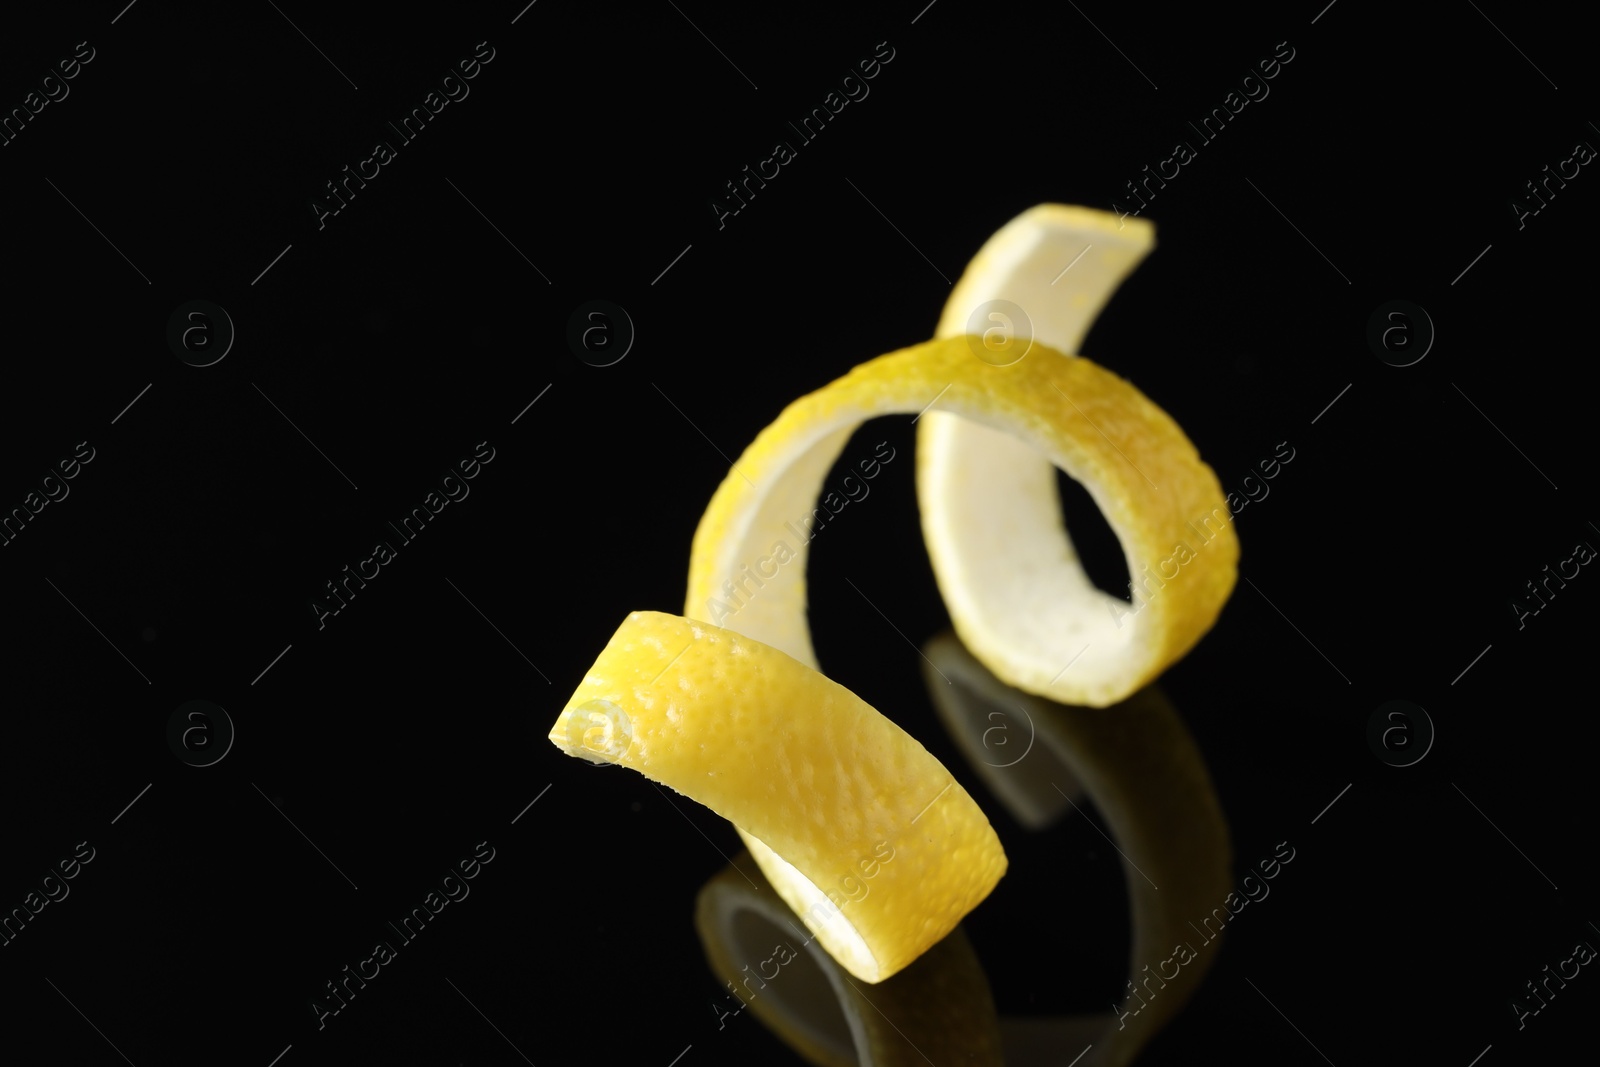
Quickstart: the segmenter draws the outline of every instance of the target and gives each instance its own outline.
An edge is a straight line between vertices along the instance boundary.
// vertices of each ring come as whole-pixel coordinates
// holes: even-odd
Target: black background
[[[1283,40],[1295,58],[1149,205],[1160,246],[1119,290],[1082,347],[1170,412],[1230,490],[1286,440],[1297,457],[1238,518],[1242,580],[1212,632],[1161,680],[1208,758],[1242,870],[1287,839],[1299,858],[1233,929],[1205,985],[1140,1062],[1449,1063],[1544,1062],[1580,1034],[1600,995],[1587,971],[1521,1031],[1508,1004],[1541,969],[1600,939],[1591,819],[1593,619],[1600,583],[1585,570],[1520,630],[1509,600],[1597,531],[1589,371],[1596,180],[1586,168],[1519,229],[1511,198],[1596,132],[1589,44],[1573,17],[1518,5],[1433,5],[1424,19],[1355,0],[1253,9],[936,4],[755,6],[540,3],[351,11],[139,0],[5,15],[0,106],[19,107],[34,81],[86,39],[96,56],[0,155],[7,357],[0,381],[0,508],[18,507],[48,467],[86,439],[96,457],[0,554],[6,626],[0,907],[8,911],[83,839],[97,857],[0,955],[8,1045],[79,1063],[282,1063],[792,1062],[792,1054],[753,1017],[716,1025],[720,993],[690,923],[696,891],[740,846],[729,824],[637,776],[564,758],[543,735],[627,611],[681,609],[694,523],[735,457],[786,404],[875,355],[928,338],[958,272],[991,232],[1040,201],[1107,207]],[[1081,815],[1030,835],[986,793],[932,714],[913,646],[949,626],[917,531],[910,419],[875,420],[844,451],[850,463],[887,439],[899,457],[814,550],[811,618],[823,668],[923,741],[986,808],[1011,856],[1011,873],[966,922],[1003,1017],[1109,1010],[1126,976],[1127,908],[1119,860]],[[483,840],[496,850],[471,892],[320,1032],[306,1002]],[[496,455],[456,503],[321,630],[308,603],[483,440]],[[883,40],[895,54],[857,101],[720,230],[708,202]],[[483,40],[495,58],[423,133],[320,230],[309,202]],[[185,767],[165,742],[168,715],[192,698],[226,707],[238,737],[222,763]],[[1396,770],[1367,747],[1368,715],[1391,698],[1426,707],[1438,734],[1425,761]],[[221,363],[189,367],[165,343],[168,316],[192,298],[226,307],[238,336]],[[625,307],[638,339],[614,367],[586,366],[565,342],[569,314],[591,298]],[[1425,307],[1438,337],[1420,364],[1390,367],[1366,343],[1368,316],[1395,298]],[[1120,555],[1083,495],[1066,500],[1095,577],[1115,588]]]

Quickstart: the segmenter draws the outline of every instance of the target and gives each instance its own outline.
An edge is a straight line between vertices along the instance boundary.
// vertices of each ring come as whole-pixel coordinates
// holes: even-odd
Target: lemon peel
[[[1129,574],[1146,600],[1164,596],[1169,601],[1148,617],[1138,593],[1133,607],[1092,587],[1065,527],[1053,465],[1023,441],[951,414],[942,401],[918,421],[917,482],[923,534],[936,578],[957,632],[973,653],[1002,680],[1061,703],[1102,707],[1125,698],[1182,656],[1210,626],[1233,588],[1238,546],[1221,490],[1196,500],[1156,560],[1134,549],[1113,522],[1125,550]],[[1008,306],[992,338],[1008,359],[1047,360],[1077,352],[1101,308],[1155,245],[1154,228],[1148,221],[1076,206],[1044,204],[1020,214],[995,233],[976,254],[950,293],[935,336],[959,337],[997,316],[995,306]],[[1135,450],[1124,448],[1126,465],[1136,467],[1151,494],[1164,493],[1168,478]],[[1156,662],[1134,665],[1122,629],[1144,630],[1132,643],[1161,650]],[[1067,467],[1109,515],[1105,494]],[[1186,557],[1204,553],[1199,573],[1190,571]],[[1096,419],[1098,429],[1115,439],[1116,432]]]
[[[998,838],[978,805],[922,745],[855,694],[777,649],[729,630],[658,612],[633,612],[625,619],[573,694],[548,734],[549,741],[570,755],[631,768],[709,808],[735,825],[779,894],[833,958],[858,979],[875,984],[896,973],[951,931],[994,887],[1008,865]]]
[[[998,1067],[1003,1063],[1000,1031],[988,979],[964,931],[958,927],[899,974],[868,989],[858,985],[796,928],[796,918],[747,854],[740,854],[702,887],[697,896],[694,923],[711,970],[730,990],[719,1007],[719,1031],[748,1007],[753,1015],[807,1062],[822,1067],[923,1067],[928,1061]]]
[[[809,666],[817,667],[806,611],[805,544],[788,529],[794,516],[812,512],[824,478],[852,432],[869,418],[895,414],[917,415],[932,402],[970,424],[963,440],[994,444],[1014,438],[1035,463],[978,469],[949,454],[947,437],[917,455],[919,484],[937,485],[962,505],[957,511],[924,512],[923,527],[953,625],[973,654],[1007,683],[1064,703],[1108,706],[1155,678],[1207,632],[1235,584],[1238,545],[1231,524],[1221,525],[1204,544],[1190,524],[1227,511],[1222,487],[1179,426],[1132,384],[1086,359],[1067,356],[1036,340],[1027,358],[1002,367],[974,358],[969,336],[929,341],[878,357],[787,407],[749,446],[714,495],[693,538],[686,616],[719,615],[720,624],[783,650]],[[1170,588],[1133,610],[1129,602],[1094,589],[1073,555],[1062,524],[1051,464],[1085,485],[1124,548],[1130,575],[1160,571],[1180,544],[1194,542]],[[1020,501],[1041,525],[1019,522]],[[960,551],[943,551],[957,531]]]

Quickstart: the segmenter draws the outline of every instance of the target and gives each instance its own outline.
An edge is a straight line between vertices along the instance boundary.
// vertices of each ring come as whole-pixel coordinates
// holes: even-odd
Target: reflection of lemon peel
[[[1123,1067],[1186,1004],[1215,960],[1217,945],[1209,945],[1188,923],[1204,919],[1232,890],[1232,849],[1228,828],[1203,758],[1180,716],[1157,686],[1147,687],[1109,710],[1060,706],[1002,684],[947,631],[925,644],[924,681],[944,721],[966,751],[988,755],[965,723],[985,723],[994,708],[1013,716],[1024,708],[1038,735],[1029,757],[1005,770],[987,769],[976,759],[975,766],[1018,818],[1035,823],[1092,804],[1103,818],[1123,861],[1133,933],[1129,979],[1137,983],[1143,1000],[1131,998],[1125,987],[1118,1001],[1131,1013],[1119,1026],[1117,1015],[1082,1016],[1004,1029],[1010,1042],[1055,1041],[1048,1062],[1064,1062],[1091,1040],[1095,1047],[1079,1067]],[[1192,944],[1196,954],[1172,976],[1158,973],[1180,943]],[[1068,802],[1069,781],[1082,785],[1082,795]]]
[[[711,970],[729,991],[717,1005],[720,1028],[733,1027],[745,1007],[802,1058],[818,1067],[920,1067],[928,1062],[997,1067],[1002,1063],[993,999],[984,972],[964,932],[958,927],[899,974],[869,988],[857,984],[813,944],[807,948],[796,918],[748,855],[740,855],[699,890],[694,921]]]
[[[1008,863],[997,836],[977,804],[923,746],[856,695],[777,649],[728,630],[661,613],[632,612],[617,630],[550,729],[549,740],[568,754],[631,768],[727,817],[762,858],[769,881],[833,957],[855,977],[872,984],[896,973],[935,943],[991,892]]]
[[[1105,706],[1129,695],[1183,655],[1209,629],[1234,586],[1238,545],[1221,489],[1210,469],[1197,461],[1174,468],[1163,454],[1169,448],[1194,454],[1186,437],[1146,447],[1137,430],[1112,411],[1073,395],[1078,414],[1117,449],[1102,459],[1126,486],[1109,488],[1008,433],[996,432],[942,400],[918,421],[917,476],[924,537],[938,583],[955,627],[972,653],[1006,682],[1063,703]],[[1004,316],[1019,345],[1032,338],[1024,363],[1054,361],[1078,350],[1092,322],[1113,292],[1154,246],[1154,227],[1147,222],[1080,207],[1046,204],[1026,211],[995,233],[979,251],[951,292],[936,332],[940,338],[972,333],[974,317],[991,305],[1008,304],[1022,311]],[[1133,612],[1127,601],[1098,592],[1087,579],[1064,525],[1052,460],[1085,485],[1121,540],[1131,577],[1148,591],[1170,585],[1152,607]],[[1138,545],[1112,516],[1120,505],[1148,515],[1181,498],[1183,510],[1174,523],[1162,523],[1158,543]],[[1165,584],[1160,572],[1180,543],[1199,560],[1184,563],[1175,581]]]
[[[1036,341],[1026,359],[1007,366],[990,365],[973,356],[967,336],[926,342],[876,358],[787,407],[748,447],[716,492],[695,534],[685,615],[709,617],[816,666],[805,608],[804,544],[791,530],[793,516],[811,512],[823,479],[853,430],[868,418],[895,413],[915,415],[930,404],[970,421],[974,433],[991,443],[1016,437],[1024,451],[1045,457],[1022,467],[973,468],[939,444],[918,454],[918,476],[963,502],[954,514],[924,512],[923,527],[934,560],[942,561],[941,588],[955,627],[975,655],[1010,684],[1066,702],[1105,706],[1154,678],[1208,630],[1234,584],[1237,546],[1230,524],[1184,565],[1181,576],[1134,614],[1126,600],[1096,591],[1066,552],[1052,462],[1087,487],[1124,547],[1131,573],[1160,566],[1180,541],[1196,539],[1188,523],[1227,506],[1218,480],[1174,421],[1129,383],[1086,359],[1069,358]],[[1053,509],[1052,526],[1035,528],[1020,519],[1040,508]],[[760,560],[801,558],[774,570]]]

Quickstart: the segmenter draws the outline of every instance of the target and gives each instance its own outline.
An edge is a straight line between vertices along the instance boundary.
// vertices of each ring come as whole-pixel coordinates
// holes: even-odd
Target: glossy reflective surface
[[[806,1061],[764,1005],[821,993],[809,1047],[840,1057],[858,1044],[944,1067],[959,1049],[1011,1063],[1505,1064],[1583,1061],[1596,1002],[1592,684],[1600,518],[1586,361],[1596,212],[1590,45],[1577,13],[1480,4],[1431,8],[927,4],[475,4],[406,10],[122,1],[9,10],[0,40],[5,356],[0,362],[0,588],[8,614],[0,707],[0,985],[7,1011],[0,1060],[96,1064],[780,1064]],[[741,843],[727,822],[621,768],[562,757],[543,734],[627,612],[681,608],[694,523],[742,448],[789,403],[868,359],[931,336],[959,271],[996,227],[1042,201],[1141,213],[1159,242],[1084,339],[1083,354],[1132,382],[1180,424],[1227,491],[1242,549],[1240,582],[1213,630],[1134,705],[1098,716],[991,699],[958,718],[927,687],[948,621],[919,535],[912,417],[876,421],[850,440],[824,484],[859,486],[814,542],[806,580],[822,667],[925,744],[987,812],[1012,861],[1007,876],[906,986],[846,999],[781,922],[734,932],[758,998],[741,1013],[695,922],[707,884],[725,885]],[[1131,576],[1076,494],[1063,510],[1091,576],[1119,594]],[[622,720],[588,724],[604,749]]]

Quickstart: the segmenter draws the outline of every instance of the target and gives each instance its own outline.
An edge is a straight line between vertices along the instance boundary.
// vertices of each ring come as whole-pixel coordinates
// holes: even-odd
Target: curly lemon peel
[[[853,693],[776,648],[728,630],[663,613],[636,611],[627,617],[585,676],[549,733],[549,740],[567,754],[628,767],[708,807],[735,825],[775,889],[833,958],[856,978],[875,984],[896,973],[951,931],[994,887],[1008,865],[997,836],[978,805],[922,745]]]
[[[787,407],[750,445],[715,494],[693,538],[686,616],[705,617],[817,666],[806,613],[805,544],[792,530],[794,516],[812,513],[824,478],[852,432],[867,419],[892,414],[918,415],[930,403],[967,423],[962,440],[1015,441],[1036,463],[977,469],[948,452],[954,438],[940,438],[918,456],[919,488],[936,483],[962,507],[923,514],[923,529],[955,629],[974,654],[1007,683],[1061,702],[1106,707],[1154,679],[1207,632],[1234,586],[1238,546],[1231,524],[1220,524],[1214,513],[1228,514],[1221,484],[1176,423],[1130,383],[1088,360],[1064,355],[1036,341],[1026,359],[996,367],[974,357],[971,336],[930,341],[878,357]],[[1195,543],[1165,590],[1137,605],[1095,589],[1077,562],[1063,528],[1052,463],[1087,488],[1123,546],[1131,575],[1170,569],[1176,545]],[[1210,542],[1199,542],[1192,522],[1209,520]]]

